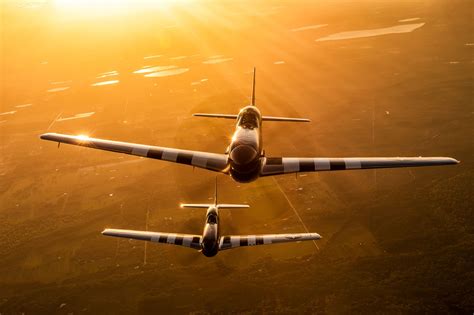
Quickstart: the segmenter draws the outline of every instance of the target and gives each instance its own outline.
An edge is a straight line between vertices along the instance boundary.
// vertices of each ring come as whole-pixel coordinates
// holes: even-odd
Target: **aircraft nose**
[[[239,165],[242,165],[247,164],[254,160],[257,156],[258,154],[256,150],[253,147],[245,145],[239,145],[232,150],[230,154],[230,157],[233,162]]]

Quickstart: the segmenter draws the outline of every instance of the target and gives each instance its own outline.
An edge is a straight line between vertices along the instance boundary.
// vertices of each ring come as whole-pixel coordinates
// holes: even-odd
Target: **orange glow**
[[[87,135],[80,134],[82,135],[78,135],[77,138],[78,140],[85,141],[89,139],[89,136]]]
[[[131,9],[141,9],[160,8],[167,7],[179,1],[165,0],[151,1],[153,0],[140,0],[136,1],[130,0],[54,0],[54,6],[59,10],[75,12],[80,14],[86,12],[89,14],[98,15],[111,15],[119,13],[126,13]]]
[[[313,0],[0,0],[0,314],[82,313],[363,313],[414,313],[423,310],[454,310],[472,314],[472,247],[472,182],[474,177],[472,137],[474,52],[472,1]],[[195,113],[238,115],[240,109],[251,103],[253,68],[256,67],[256,106],[264,116],[309,118],[311,123],[264,121],[261,131],[265,162],[281,171],[284,156],[287,174],[239,184],[229,175],[232,166],[215,173],[200,167],[216,167],[230,161],[217,157],[225,153],[233,139],[236,120],[192,117]],[[253,235],[315,231],[324,237],[317,248],[310,242],[228,250],[211,261],[190,250],[160,243],[160,233],[178,233],[173,242],[190,240],[181,234],[201,237],[207,205],[211,205],[217,175],[219,200],[231,203],[250,203],[251,210],[223,212],[220,218],[221,235]],[[413,156],[452,156],[468,162],[454,167],[354,170],[363,162],[342,157]],[[101,228],[157,232],[150,243],[101,236]],[[297,175],[292,171],[317,168],[323,172]],[[215,160],[211,155],[188,153],[167,148],[216,153]],[[340,171],[330,173],[331,157],[342,158],[332,165]],[[294,157],[316,158],[314,163]],[[204,202],[195,208],[184,203]],[[94,138],[111,141],[94,143]]]

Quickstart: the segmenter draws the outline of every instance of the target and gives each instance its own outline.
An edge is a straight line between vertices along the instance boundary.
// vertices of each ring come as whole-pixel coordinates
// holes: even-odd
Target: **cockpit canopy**
[[[238,122],[238,126],[239,126],[246,129],[253,129],[258,127],[259,125],[259,114],[255,109],[251,108],[245,108],[239,113]]]
[[[217,224],[217,214],[213,213],[210,213],[207,218],[207,223],[210,224]]]

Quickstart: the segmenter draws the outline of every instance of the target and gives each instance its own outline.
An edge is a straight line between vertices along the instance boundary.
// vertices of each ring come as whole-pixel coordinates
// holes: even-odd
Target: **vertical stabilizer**
[[[256,106],[255,103],[255,81],[256,73],[256,69],[254,66],[253,75],[253,85],[252,92],[251,105]]]
[[[215,184],[215,188],[214,201],[214,205],[217,205],[218,201],[217,194],[217,177],[216,175]]]

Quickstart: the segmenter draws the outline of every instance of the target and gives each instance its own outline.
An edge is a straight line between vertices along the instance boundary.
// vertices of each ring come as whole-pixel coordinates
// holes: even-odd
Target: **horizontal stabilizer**
[[[263,245],[280,243],[293,242],[305,241],[314,240],[318,240],[322,237],[317,233],[294,233],[292,234],[277,234],[255,235],[241,235],[221,236],[219,243],[219,250],[232,249],[238,247],[246,246]]]
[[[306,118],[296,118],[286,117],[266,116],[262,116],[262,120],[265,121],[269,121],[290,122],[310,122],[310,120]],[[192,116],[199,117],[219,118],[230,119],[234,119],[234,120],[238,118],[238,115],[230,114],[223,114],[201,113],[196,113]]]
[[[172,233],[151,232],[145,231],[126,230],[118,229],[105,229],[102,233],[103,235],[117,237],[161,243],[176,245],[187,247],[199,250],[201,249],[201,236],[199,235],[180,234]]]
[[[266,116],[262,116],[262,120],[265,121],[270,121],[289,122],[310,122],[310,119],[304,118],[298,118],[282,117]]]
[[[206,208],[206,209],[212,206],[216,206],[219,209],[223,209],[242,208],[249,208],[250,206],[246,204],[219,204],[215,205],[213,204],[181,204],[180,206],[183,208]]]
[[[217,204],[217,207],[220,209],[228,209],[245,208],[249,208],[250,206],[246,204]]]
[[[214,206],[214,204],[180,204],[180,207],[183,208],[206,208],[206,209],[212,206]]]
[[[229,119],[237,119],[238,115],[230,114],[219,114],[201,113],[194,113],[193,116],[200,117],[220,118]]]

